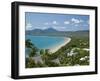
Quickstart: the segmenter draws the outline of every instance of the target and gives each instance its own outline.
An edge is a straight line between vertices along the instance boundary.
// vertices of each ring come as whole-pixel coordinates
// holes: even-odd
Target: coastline
[[[55,46],[49,49],[50,54],[51,53],[54,53],[59,50],[59,49],[67,44],[71,41],[71,38],[66,37],[65,36],[64,41],[62,44],[58,45]]]

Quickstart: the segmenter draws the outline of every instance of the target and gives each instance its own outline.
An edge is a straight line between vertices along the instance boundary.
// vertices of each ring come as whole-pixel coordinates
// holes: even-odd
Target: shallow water
[[[60,44],[61,44],[65,41],[64,37],[58,37],[44,36],[36,36],[26,35],[26,38],[24,39],[30,39],[35,46],[40,49],[48,49]]]

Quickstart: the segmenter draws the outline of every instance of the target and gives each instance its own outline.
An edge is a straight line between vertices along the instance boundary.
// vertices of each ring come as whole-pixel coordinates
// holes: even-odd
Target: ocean
[[[65,41],[64,38],[65,37],[60,37],[46,36],[38,36],[26,35],[25,39],[30,39],[35,46],[40,49],[49,49],[53,47],[58,46],[58,45],[63,43]]]

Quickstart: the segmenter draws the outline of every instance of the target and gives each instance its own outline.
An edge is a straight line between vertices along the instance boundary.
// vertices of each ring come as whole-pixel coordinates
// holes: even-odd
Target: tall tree
[[[34,47],[31,48],[31,52],[30,52],[29,56],[32,57],[37,54],[38,49],[34,46]]]
[[[45,54],[45,50],[43,49],[41,49],[40,52],[41,55]]]
[[[32,40],[29,39],[25,40],[25,46],[28,48],[32,48],[34,46],[31,41]]]

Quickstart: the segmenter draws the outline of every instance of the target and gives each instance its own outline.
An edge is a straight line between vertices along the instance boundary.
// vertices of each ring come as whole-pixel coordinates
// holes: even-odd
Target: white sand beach
[[[49,49],[50,54],[51,53],[54,53],[59,50],[59,49],[67,44],[71,41],[71,38],[65,37],[64,40],[65,41],[61,44],[55,46]]]

